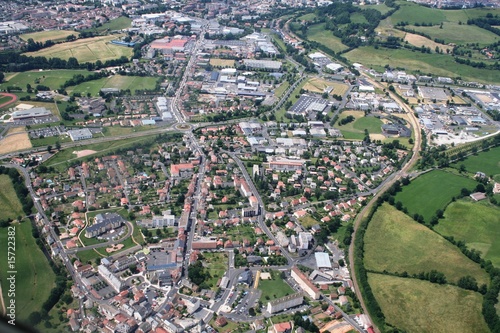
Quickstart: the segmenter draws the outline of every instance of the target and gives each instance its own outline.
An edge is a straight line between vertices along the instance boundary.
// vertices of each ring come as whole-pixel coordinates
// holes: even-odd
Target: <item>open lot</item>
[[[365,244],[364,251],[365,255],[364,262],[366,269],[378,272],[386,271],[413,274],[435,270],[444,273],[448,281],[456,283],[460,277],[468,275],[474,276],[479,284],[488,283],[488,276],[477,263],[475,263],[461,253],[459,249],[439,235],[423,225],[416,222],[408,216],[386,203],[377,210],[369,224],[364,238]]]
[[[334,36],[332,32],[325,29],[325,23],[321,23],[319,24],[311,25],[307,31],[307,38],[312,41],[315,41],[319,43],[324,45],[333,51],[337,53],[342,51],[348,48],[348,47],[342,43],[339,37]]]
[[[363,111],[345,111],[340,114],[339,121],[349,116],[352,116],[356,118],[353,122],[343,125],[336,124],[335,127],[339,129],[343,135],[345,139],[359,140],[363,140],[365,135],[364,131],[366,128],[371,135],[380,135],[382,131],[381,127],[383,123],[380,119],[372,116],[365,117]],[[380,139],[378,138],[372,137],[372,139]]]
[[[122,56],[130,57],[132,54],[132,48],[111,44],[110,42],[123,36],[124,35],[109,35],[77,40],[72,42],[58,44],[38,51],[25,53],[28,56],[43,56],[48,58],[55,57],[67,60],[71,57],[76,58],[80,63],[93,62],[100,60],[103,62],[107,60],[120,58]]]
[[[77,74],[88,75],[90,72],[83,70],[45,70],[41,71],[29,71],[16,73],[12,73],[0,86],[0,89],[5,90],[8,86],[19,87],[26,91],[26,85],[29,84],[34,88],[39,84],[47,86],[52,89],[57,89],[65,82]]]
[[[28,134],[23,127],[18,128],[13,128],[8,131],[6,136],[0,140],[0,154],[5,154],[16,151],[31,148],[32,146]]]
[[[500,174],[500,147],[495,147],[485,152],[481,152],[476,155],[469,156],[464,161],[460,161],[451,165],[451,166],[455,168],[459,168],[463,164],[468,172],[475,173],[479,171],[484,173],[488,176],[494,176]]]
[[[403,190],[395,196],[395,201],[401,201],[408,210],[410,216],[416,213],[421,214],[428,223],[438,209],[444,209],[447,204],[451,201],[452,197],[459,195],[462,188],[467,188],[471,190],[477,185],[474,180],[438,170],[435,170],[422,175],[415,179],[407,186],[403,187]]]
[[[77,38],[80,34],[78,32],[70,30],[51,30],[49,31],[43,31],[25,34],[20,35],[20,38],[26,41],[31,38],[36,42],[40,42],[43,43],[50,40],[54,41],[52,42],[65,41],[68,36],[73,35]]]
[[[207,267],[211,277],[207,282],[208,285],[211,286],[212,290],[217,290],[217,283],[219,279],[221,279],[224,274],[228,268],[228,256],[226,252],[216,252],[212,253],[206,252],[202,254],[204,258],[202,261],[205,267]]]
[[[457,201],[450,204],[447,208],[444,214],[444,219],[440,220],[438,225],[433,229],[444,236],[452,236],[457,240],[465,241],[468,248],[473,248],[482,252],[482,257],[487,260],[491,260],[494,265],[500,267],[500,242],[496,241],[500,238],[500,208],[492,205],[486,201],[476,202],[467,199]]]
[[[328,81],[318,78],[310,78],[303,87],[303,89],[311,92],[316,93],[322,94],[327,87],[331,87],[333,88],[330,94],[332,95],[337,94],[335,95],[343,96],[347,91],[349,87],[345,84],[340,83],[336,82]]]
[[[263,303],[267,305],[267,301],[279,298],[284,296],[293,294],[294,290],[280,277],[280,271],[271,271],[271,275],[272,279],[264,280],[260,279],[259,282],[258,289],[262,291],[261,297],[260,299]]]
[[[107,88],[117,88],[123,90],[130,89],[133,95],[136,90],[150,89],[154,89],[156,85],[157,78],[153,77],[126,76],[118,75],[114,75],[109,77],[91,81],[85,82],[73,87],[66,89],[71,93],[81,93],[83,96],[89,93],[94,96],[98,96],[100,89]]]
[[[385,316],[387,323],[409,333],[436,332],[484,333],[490,332],[481,313],[482,296],[475,292],[464,290],[454,286],[433,284],[429,282],[420,280],[400,278],[391,276],[376,274],[368,274],[368,280],[374,294]]]
[[[25,322],[31,313],[40,310],[43,304],[48,298],[55,281],[55,275],[49,265],[47,260],[37,245],[31,233],[32,228],[31,224],[28,220],[24,220],[21,224],[15,224],[16,236],[16,252],[15,269],[18,273],[16,275],[16,308],[17,320],[21,322]],[[6,279],[8,270],[7,262],[7,228],[0,228],[0,242],[2,254],[0,257],[0,278],[2,286],[2,291],[5,303],[11,299],[7,297],[8,287]]]
[[[223,67],[221,68],[230,67],[234,67],[235,61],[230,59],[211,58],[210,61],[210,65],[214,66],[215,67]]]
[[[9,219],[7,218],[15,219],[19,216],[23,216],[24,214],[21,204],[13,188],[12,181],[8,175],[0,175],[0,188],[2,189],[0,192],[0,205],[1,219]]]

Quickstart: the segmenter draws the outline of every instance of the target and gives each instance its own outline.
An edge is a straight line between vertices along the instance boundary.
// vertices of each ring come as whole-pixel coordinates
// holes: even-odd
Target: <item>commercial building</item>
[[[328,253],[324,252],[316,252],[315,255],[316,264],[318,269],[332,269],[332,266]]]
[[[271,314],[272,314],[291,308],[301,305],[303,302],[304,297],[302,293],[295,293],[297,294],[288,295],[268,302],[267,307],[267,312]]]
[[[72,140],[73,141],[78,141],[82,140],[91,139],[92,138],[92,134],[89,129],[85,128],[83,129],[74,130],[70,130],[69,129],[68,134]]]
[[[44,107],[36,107],[25,110],[14,111],[11,115],[12,120],[14,121],[19,120],[23,120],[27,119],[45,117],[52,116],[52,113]]]
[[[311,298],[315,300],[319,299],[321,294],[320,293],[319,289],[309,280],[307,276],[304,275],[297,267],[298,266],[294,266],[291,270],[291,276],[298,284]]]

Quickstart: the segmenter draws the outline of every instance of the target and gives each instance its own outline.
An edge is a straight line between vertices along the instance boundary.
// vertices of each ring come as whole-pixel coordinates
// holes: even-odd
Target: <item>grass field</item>
[[[399,22],[407,22],[412,25],[416,23],[424,23],[439,24],[447,19],[445,14],[443,10],[438,10],[408,2],[399,2],[400,9],[391,16],[391,20],[394,25]]]
[[[362,9],[373,9],[377,10],[383,14],[384,14],[391,10],[392,9],[384,4],[380,4],[378,5],[366,5],[358,6]]]
[[[429,35],[433,39],[437,38],[442,39],[447,43],[464,44],[473,42],[478,43],[481,45],[487,45],[500,40],[500,37],[491,32],[473,25],[460,24],[453,22],[445,22],[442,29],[438,27],[421,27],[410,26],[409,28]]]
[[[479,171],[485,173],[486,175],[495,177],[495,175],[500,175],[500,147],[496,147],[485,152],[481,152],[476,155],[470,156],[464,161],[460,161],[451,165],[452,167],[459,168],[461,164],[465,165],[467,171],[470,172],[475,173]]]
[[[15,224],[16,236],[15,269],[18,273],[16,275],[16,308],[17,320],[24,323],[32,312],[41,310],[42,305],[48,298],[55,281],[55,275],[49,265],[43,254],[37,245],[32,235],[32,224],[26,219],[22,224]],[[8,270],[7,261],[7,228],[0,228],[0,242],[3,254],[0,258],[0,278],[2,286],[2,290],[5,304],[11,299],[7,297],[8,285],[6,279]]]
[[[294,290],[280,277],[280,271],[270,271],[273,279],[269,280],[264,280],[260,279],[259,282],[258,289],[262,291],[260,300],[267,306],[267,301],[279,298],[284,296],[293,294]]]
[[[500,83],[500,77],[497,72],[485,69],[474,68],[469,66],[456,63],[451,56],[444,54],[429,54],[403,49],[376,49],[372,47],[360,47],[345,54],[345,57],[352,62],[358,62],[366,66],[377,70],[383,72],[386,65],[397,66],[412,72],[430,73],[435,76],[437,75],[450,77],[454,78],[458,76],[465,80],[477,81],[486,83],[491,82]]]
[[[67,36],[73,35],[77,38],[80,34],[77,32],[69,30],[51,30],[49,31],[43,31],[26,34],[23,34],[18,37],[26,41],[31,38],[36,42],[40,42],[43,43],[51,39],[54,42],[65,41]]]
[[[468,275],[474,276],[479,284],[488,283],[488,275],[475,263],[462,254],[459,249],[439,235],[426,227],[416,222],[408,216],[388,204],[384,204],[377,210],[369,224],[364,239],[365,244],[364,251],[365,255],[364,260],[365,267],[369,270],[380,272],[386,271],[393,273],[397,272],[401,273],[405,271],[409,274],[415,274],[436,270],[445,274],[447,281],[456,283],[459,278]]]
[[[421,214],[427,223],[432,217],[438,209],[444,209],[447,204],[451,201],[452,197],[459,195],[462,188],[472,189],[477,185],[474,180],[438,170],[435,170],[422,175],[414,180],[400,192],[396,195],[395,200],[403,202],[403,206],[407,208],[410,216],[416,213]]]
[[[305,228],[308,229],[317,224],[319,224],[319,221],[318,221],[311,216],[309,215],[307,215],[299,219],[300,224]]]
[[[228,257],[227,253],[223,252],[217,252],[211,253],[207,252],[203,254],[203,264],[207,267],[211,277],[207,283],[210,285],[212,290],[217,290],[217,283],[219,279],[221,279],[224,274],[228,268]]]
[[[0,86],[0,90],[5,90],[9,86],[19,87],[26,91],[26,85],[30,84],[34,89],[38,83],[47,86],[52,89],[57,89],[65,82],[77,74],[88,75],[90,72],[83,70],[45,70],[43,71],[32,71],[13,73],[10,75],[8,81],[4,81]]]
[[[284,81],[278,88],[276,88],[274,93],[277,98],[278,96],[278,98],[282,96],[286,90],[290,87],[290,83],[288,81]]]
[[[153,77],[127,76],[118,75],[114,75],[109,77],[91,81],[84,82],[74,87],[71,87],[66,90],[70,93],[81,93],[83,96],[89,93],[93,96],[97,96],[101,88],[117,88],[123,90],[130,89],[133,94],[134,94],[136,90],[149,89],[154,89],[156,85],[157,78]]]
[[[15,219],[19,216],[24,216],[24,213],[22,209],[22,206],[13,188],[12,181],[8,175],[0,175],[0,188],[2,189],[0,192],[0,205],[1,219],[9,219],[7,218]]]
[[[330,95],[335,95],[343,96],[347,91],[349,87],[345,84],[325,80],[318,78],[310,78],[303,87],[303,89],[311,92],[316,93],[322,94],[327,87],[333,87],[332,92],[331,90]]]
[[[350,123],[341,126],[337,123],[334,127],[339,128],[345,139],[357,140],[361,140],[365,137],[364,129],[367,129],[370,134],[381,134],[382,132],[381,127],[383,123],[380,119],[371,116],[366,118],[363,111],[344,111],[339,118],[339,121],[349,116],[349,115],[353,116],[357,119]]]
[[[80,63],[93,62],[99,60],[103,61],[120,58],[122,56],[130,57],[132,54],[132,48],[116,45],[109,43],[113,40],[118,39],[124,35],[111,35],[109,36],[102,36],[78,40],[71,42],[58,44],[38,51],[25,53],[28,56],[43,56],[48,58],[55,57],[68,60],[71,57],[75,57]]]
[[[76,255],[82,263],[86,263],[89,262],[94,263],[96,258],[101,258],[106,256],[101,255],[93,249],[89,249],[91,250],[80,251],[76,253]]]
[[[488,260],[491,260],[494,265],[500,267],[500,242],[496,241],[500,238],[500,208],[492,205],[485,201],[479,202],[472,202],[468,199],[454,202],[449,205],[445,212],[444,217],[434,229],[439,233],[446,236],[452,236],[457,240],[465,241],[468,248],[473,248],[482,252],[482,257]]]
[[[429,47],[434,52],[436,48],[437,47],[443,51],[441,52],[447,52],[447,50],[450,50],[450,53],[453,48],[447,45],[434,42],[434,41],[422,36],[416,34],[406,33],[404,40],[411,44],[412,45],[419,47],[426,46],[424,47]]]
[[[363,14],[359,12],[354,12],[356,13],[352,13],[350,17],[351,22],[357,24],[361,24],[368,23],[368,22]]]
[[[214,66],[215,67],[223,67],[221,68],[230,67],[234,67],[235,63],[235,60],[227,59],[211,58],[210,61],[210,65]]]
[[[308,14],[303,15],[299,17],[298,16],[298,20],[308,21],[312,21],[313,20],[317,17],[316,14],[312,13],[308,13]]]
[[[319,24],[311,25],[307,31],[307,38],[312,41],[315,41],[326,46],[327,47],[337,53],[347,49],[347,46],[342,43],[339,38],[333,35],[331,31],[326,31],[324,22]]]
[[[429,282],[411,279],[407,279],[377,274],[368,274],[368,280],[374,294],[386,318],[386,322],[408,333],[437,332],[483,333],[490,332],[485,322],[481,312],[482,296],[478,293],[464,290],[454,286],[433,284]]]

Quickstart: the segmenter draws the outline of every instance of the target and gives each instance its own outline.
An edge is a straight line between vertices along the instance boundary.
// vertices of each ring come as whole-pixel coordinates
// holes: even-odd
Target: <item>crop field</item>
[[[361,140],[365,137],[364,129],[367,129],[369,133],[374,135],[382,133],[381,127],[383,123],[380,119],[371,116],[366,118],[363,111],[344,111],[339,118],[339,121],[345,118],[350,115],[354,116],[356,120],[350,123],[341,126],[337,123],[334,127],[339,128],[345,139],[357,140]]]
[[[462,188],[472,189],[477,185],[474,180],[438,170],[435,170],[422,175],[414,180],[400,192],[396,195],[395,200],[403,202],[403,206],[407,208],[410,216],[416,213],[421,214],[427,223],[432,217],[438,209],[444,209],[447,204],[451,201],[452,197],[459,195]]]
[[[411,44],[412,45],[419,47],[426,46],[424,47],[429,47],[434,52],[436,48],[437,47],[443,51],[445,54],[449,49],[450,53],[453,48],[447,45],[434,42],[434,41],[422,36],[416,34],[406,33],[404,40]]]
[[[496,147],[485,152],[481,152],[476,155],[471,156],[467,157],[464,161],[460,161],[451,165],[451,166],[455,168],[459,168],[461,164],[465,165],[467,171],[470,172],[475,173],[479,171],[484,173],[488,176],[494,176],[500,174],[500,147]]]
[[[325,80],[317,78],[310,78],[306,83],[303,88],[303,89],[311,92],[316,93],[322,94],[327,87],[334,87],[330,93],[332,95],[337,95],[342,96],[348,91],[348,86],[345,84]]]
[[[16,275],[16,309],[17,319],[21,322],[25,322],[31,313],[40,310],[44,302],[48,299],[50,292],[54,285],[55,275],[50,267],[48,262],[42,252],[37,245],[32,235],[32,224],[27,220],[19,224],[15,224],[16,236],[16,255],[15,270],[19,272]],[[1,249],[4,255],[0,256],[0,278],[2,285],[2,291],[5,303],[9,301],[7,297],[7,289],[6,272],[11,269],[7,269],[7,228],[0,228],[0,244],[5,247]]]
[[[157,78],[153,77],[126,76],[118,75],[114,75],[109,77],[91,81],[84,82],[74,87],[68,88],[68,92],[73,93],[81,93],[83,96],[89,93],[93,96],[99,95],[100,89],[105,88],[117,88],[123,90],[130,89],[133,94],[134,94],[136,90],[149,89],[154,89],[156,85]]]
[[[1,219],[9,219],[7,218],[15,219],[19,216],[23,216],[24,215],[21,204],[13,188],[12,181],[8,175],[0,175],[0,187],[2,190],[0,193],[0,212],[2,212]]]
[[[49,40],[56,42],[61,41],[65,41],[68,36],[73,35],[77,38],[80,34],[78,32],[69,30],[51,30],[49,31],[43,31],[20,35],[19,37],[25,41],[31,38],[36,42],[40,42],[43,43]]]
[[[368,274],[368,280],[374,295],[377,300],[388,323],[408,333],[437,332],[483,333],[490,332],[481,312],[482,297],[479,293],[468,291],[451,285],[439,285],[424,281],[377,274]]]
[[[458,279],[466,275],[474,276],[479,284],[488,283],[488,275],[475,263],[462,254],[459,249],[439,235],[388,204],[384,204],[377,210],[369,224],[364,238],[365,244],[364,250],[365,256],[364,262],[367,269],[378,272],[388,271],[393,273],[397,272],[401,273],[405,271],[409,274],[417,274],[421,272],[428,272],[435,270],[444,273],[448,281],[457,283]]]
[[[210,65],[214,66],[215,67],[223,67],[221,68],[230,67],[234,67],[235,63],[235,60],[228,59],[212,58],[210,60]]]
[[[46,70],[42,71],[29,71],[9,74],[4,82],[0,86],[0,90],[5,90],[9,86],[19,87],[26,91],[26,85],[29,84],[34,88],[39,84],[47,86],[52,89],[57,89],[65,82],[76,74],[88,75],[90,72],[83,70]]]
[[[279,271],[271,271],[272,279],[266,280],[260,279],[259,282],[258,289],[262,291],[262,294],[260,300],[267,306],[267,301],[279,298],[284,296],[293,294],[294,290],[282,279],[281,279]]]
[[[315,41],[326,46],[327,47],[337,53],[348,48],[341,42],[339,38],[333,35],[331,31],[325,30],[325,23],[318,24],[312,25],[308,28],[307,33],[307,38],[312,41]]]
[[[429,54],[403,49],[376,49],[372,47],[361,47],[344,54],[349,61],[358,62],[366,66],[377,70],[383,72],[386,65],[394,66],[394,64],[407,70],[412,72],[429,73],[436,75],[451,77],[453,78],[458,76],[468,80],[483,82],[500,82],[500,77],[497,72],[485,69],[474,68],[469,66],[456,63],[451,56],[444,54]]]
[[[438,27],[428,27],[418,26],[420,27],[410,26],[409,28],[429,35],[433,39],[437,38],[442,39],[447,43],[463,44],[472,42],[473,41],[482,45],[490,44],[500,40],[500,37],[491,32],[473,25],[460,24],[453,22],[445,22],[442,29]]]
[[[500,242],[497,241],[500,239],[500,208],[496,207],[485,201],[479,202],[472,202],[469,199],[465,200],[461,200],[451,203],[447,208],[444,214],[444,219],[439,220],[439,224],[434,227],[434,230],[445,236],[452,236],[457,240],[465,241],[468,248],[473,248],[482,252],[482,257],[491,261],[495,266],[500,267]]]
[[[130,57],[132,54],[132,48],[116,45],[109,43],[113,40],[118,39],[124,35],[112,35],[110,36],[102,36],[78,40],[71,42],[58,44],[38,51],[25,53],[28,56],[43,56],[48,58],[55,57],[68,60],[71,56],[75,58],[81,63],[92,62],[99,60],[103,62],[107,60],[116,59],[122,56]]]

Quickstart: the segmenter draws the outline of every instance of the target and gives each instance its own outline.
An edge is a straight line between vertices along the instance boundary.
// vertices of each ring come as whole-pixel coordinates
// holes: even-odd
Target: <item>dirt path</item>
[[[7,102],[0,104],[0,108],[2,108],[17,101],[17,96],[13,94],[9,93],[0,93],[1,96],[11,97],[11,100]]]

